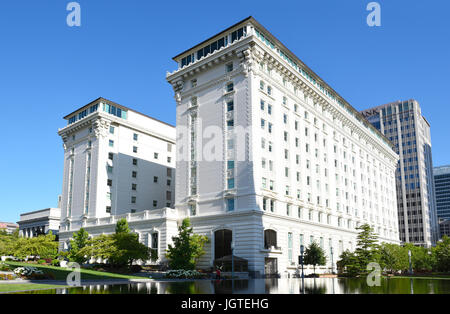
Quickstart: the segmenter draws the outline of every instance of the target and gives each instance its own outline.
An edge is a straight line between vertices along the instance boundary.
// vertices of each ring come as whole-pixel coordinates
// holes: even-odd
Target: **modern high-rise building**
[[[435,167],[433,172],[434,176],[437,216],[439,221],[440,237],[441,239],[444,234],[450,237],[450,165],[446,165],[448,166]]]
[[[64,117],[68,125],[58,131],[64,143],[64,171],[61,201],[61,221],[60,242],[66,243],[75,231],[82,227],[89,228],[89,233],[96,234],[115,231],[113,227],[105,231],[108,225],[114,226],[116,218],[125,217],[139,221],[152,218],[161,219],[169,209],[174,207],[175,167],[175,127],[103,98],[99,98]],[[149,222],[146,226],[150,230],[156,226]],[[155,229],[150,233],[157,233],[160,229]]]
[[[430,124],[422,115],[419,103],[415,100],[408,100],[395,102],[362,111],[362,113],[370,122],[394,144],[395,151],[399,154],[400,158],[396,173],[397,197],[400,237],[400,241],[428,247],[435,244],[438,238],[438,226],[436,212],[431,146]]]
[[[383,242],[399,243],[395,173],[398,157],[389,141],[356,110],[257,21],[249,17],[174,57],[179,69],[167,74],[167,79],[174,89],[177,108],[177,165],[175,206],[181,218],[189,216],[196,232],[207,235],[211,240],[198,267],[212,267],[216,261],[226,260],[232,253],[248,262],[250,272],[265,274],[279,273],[283,276],[298,271],[298,259],[301,245],[306,246],[315,241],[325,250],[328,258],[327,265],[321,271],[335,269],[335,263],[344,250],[354,250],[356,246],[357,226],[370,223]]]

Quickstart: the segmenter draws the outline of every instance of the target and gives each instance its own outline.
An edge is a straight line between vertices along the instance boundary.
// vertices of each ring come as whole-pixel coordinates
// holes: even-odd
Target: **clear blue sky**
[[[415,98],[420,102],[424,114],[432,126],[433,159],[435,165],[450,164],[449,126],[450,48],[449,1],[381,0],[382,18],[380,28],[369,28],[366,23],[368,0],[214,1],[80,0],[82,15],[80,28],[71,28],[66,25],[66,6],[69,0],[1,0],[0,5],[0,130],[2,141],[0,160],[0,221],[17,221],[21,212],[56,206],[57,196],[61,193],[63,162],[63,148],[57,130],[65,125],[63,116],[101,96],[173,124],[175,123],[175,103],[171,87],[165,80],[166,71],[176,69],[172,57],[244,18],[252,15],[358,110],[394,101]]]

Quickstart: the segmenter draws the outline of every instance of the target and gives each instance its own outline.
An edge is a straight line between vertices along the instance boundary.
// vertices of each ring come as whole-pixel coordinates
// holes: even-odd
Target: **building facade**
[[[211,267],[216,259],[233,254],[247,260],[249,269],[252,273],[288,275],[298,272],[298,257],[301,245],[306,246],[315,241],[326,251],[328,262],[320,271],[335,269],[335,262],[344,250],[354,250],[356,246],[357,227],[366,223],[370,224],[383,242],[399,243],[395,174],[398,158],[390,142],[359,113],[253,18],[250,17],[174,57],[179,69],[167,74],[167,79],[174,89],[177,108],[177,165],[175,206],[180,218],[190,217],[195,232],[207,235],[211,240],[198,267]]]
[[[107,225],[117,217],[125,217],[136,214],[161,218],[159,214],[152,215],[163,208],[170,208],[174,207],[175,151],[175,127],[103,98],[99,98],[66,116],[67,126],[57,131],[64,143],[64,173],[61,200],[61,219],[60,244],[67,244],[73,233],[82,227]]]
[[[393,143],[400,158],[396,173],[397,197],[400,239],[403,243],[407,242],[428,247],[434,245],[438,238],[438,225],[436,213],[431,147],[430,123],[422,116],[419,104],[416,100],[394,102],[362,111],[362,113],[371,123]]]
[[[446,165],[448,166],[435,167],[433,172],[434,176],[435,191],[436,199],[436,204],[437,216],[439,221],[440,239],[444,235],[450,236],[450,165]]]
[[[61,209],[57,208],[48,208],[44,209],[25,213],[20,215],[20,221],[18,222],[19,228],[19,235],[23,237],[30,238],[35,237],[41,235],[47,235],[50,231],[54,235],[59,236],[59,231],[61,215]]]
[[[0,222],[0,231],[4,231],[8,234],[10,234],[14,233],[14,231],[18,229],[19,226],[17,224],[6,222]]]

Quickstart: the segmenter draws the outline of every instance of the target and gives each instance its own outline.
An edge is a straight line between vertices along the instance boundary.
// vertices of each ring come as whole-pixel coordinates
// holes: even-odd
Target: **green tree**
[[[193,234],[193,228],[190,227],[190,220],[186,217],[182,222],[178,229],[179,233],[177,237],[172,237],[173,245],[169,244],[166,256],[169,261],[169,266],[173,269],[193,270],[194,269],[199,258],[205,253],[204,249],[204,245],[210,241],[206,236],[195,234]]]
[[[337,263],[337,267],[339,271],[339,272],[343,272],[350,276],[354,276],[358,275],[360,269],[358,259],[355,253],[348,250],[346,250],[340,255],[340,259]]]
[[[15,244],[18,239],[18,233],[8,234],[4,231],[0,231],[0,256],[9,256],[14,255],[14,250]]]
[[[81,264],[85,262],[87,258],[83,255],[79,254],[81,249],[85,247],[87,244],[89,239],[89,235],[87,231],[83,228],[80,229],[80,230],[73,234],[73,240],[70,241],[70,248],[68,256],[69,259]]]
[[[125,218],[121,218],[116,224],[115,233],[118,234],[125,233],[129,233],[132,231],[130,231],[128,223],[126,219]]]
[[[436,268],[438,271],[445,272],[449,272],[450,270],[450,239],[448,236],[444,235],[442,239],[443,240],[438,241],[437,245],[436,246],[433,250],[433,254],[435,258],[436,262]]]
[[[24,259],[29,256],[38,256],[44,259],[52,259],[56,257],[58,253],[58,242],[55,241],[55,236],[50,232],[49,234],[31,238],[19,238],[14,244],[13,251],[13,255],[19,258]]]
[[[399,271],[403,271],[408,269],[409,262],[408,261],[408,254],[406,249],[400,245],[388,243],[382,243],[379,247],[379,259],[381,267],[390,273],[394,273]]]
[[[137,234],[131,232],[129,228],[126,220],[122,219],[116,223],[116,233],[111,235],[101,235],[87,241],[85,246],[79,251],[78,255],[85,256],[89,258],[100,258],[107,261],[111,266],[120,267],[131,266],[133,262],[139,260],[146,261],[150,259],[154,260],[156,257],[147,246],[139,242],[139,238]]]
[[[365,273],[367,265],[372,262],[376,262],[379,258],[378,254],[378,244],[377,246],[378,239],[377,235],[369,224],[363,224],[355,229],[360,230],[360,231],[357,237],[357,247],[355,251],[358,260],[359,268],[360,273]]]
[[[304,261],[305,265],[313,265],[314,273],[315,274],[316,265],[317,266],[322,266],[326,264],[326,258],[324,250],[315,242],[313,242],[306,248],[304,256]]]
[[[416,246],[410,243],[406,243],[404,246],[407,255],[408,254],[408,250],[411,251],[411,259],[413,270],[417,272],[431,271],[434,267],[436,262],[435,257],[430,249],[422,247]],[[408,270],[409,268],[409,260],[408,262]]]

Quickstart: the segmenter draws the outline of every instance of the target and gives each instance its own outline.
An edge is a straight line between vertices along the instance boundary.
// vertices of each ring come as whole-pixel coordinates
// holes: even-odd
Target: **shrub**
[[[12,268],[8,265],[2,262],[0,262],[0,271],[10,271],[11,269]]]
[[[45,274],[40,270],[34,267],[27,266],[25,267],[19,267],[14,269],[14,273],[20,277],[31,278],[32,276],[43,275]]]
[[[42,259],[38,260],[37,263],[41,265],[46,263],[46,260]]]
[[[179,269],[181,270],[171,270],[166,273],[166,278],[177,279],[199,279],[204,277],[204,275],[197,271],[193,270],[185,270]]]

